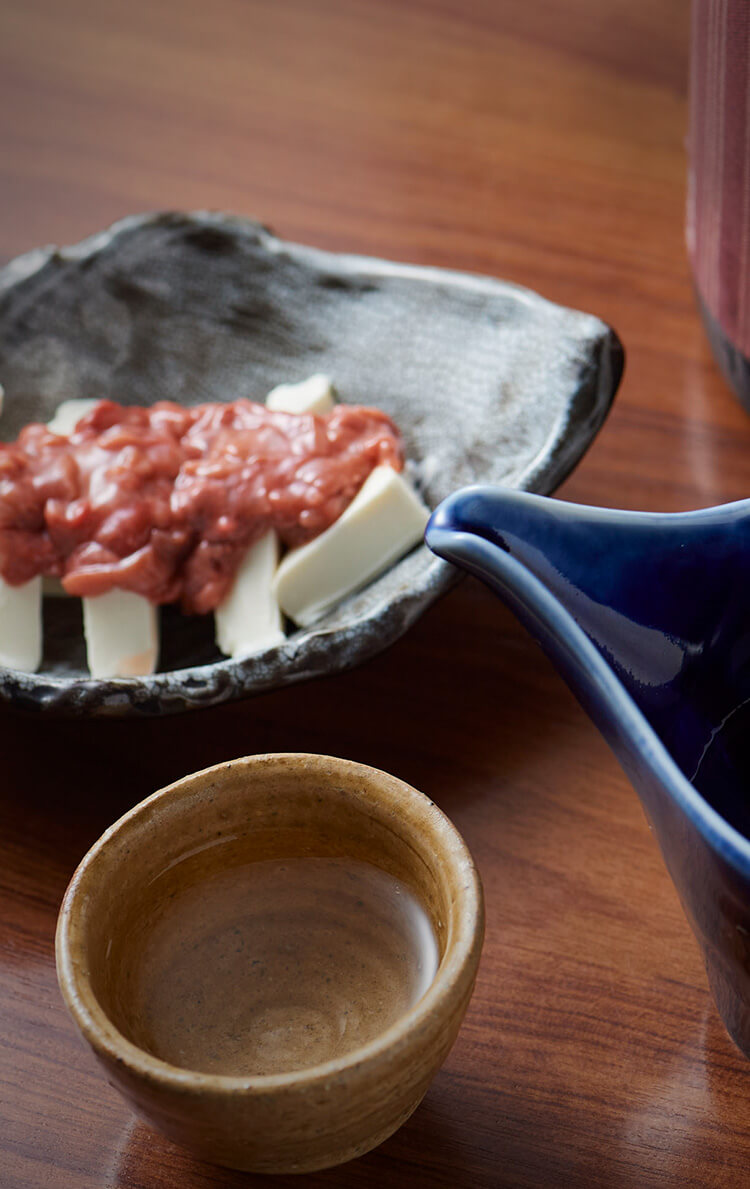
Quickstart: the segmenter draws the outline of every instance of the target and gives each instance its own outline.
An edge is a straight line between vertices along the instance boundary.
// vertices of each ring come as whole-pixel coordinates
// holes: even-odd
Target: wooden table
[[[342,1187],[732,1186],[750,1185],[750,1067],[729,1042],[710,1001],[699,955],[636,798],[616,762],[546,660],[499,602],[468,579],[383,656],[352,672],[185,719],[70,724],[1,714],[0,868],[0,1185],[5,1189],[238,1189],[257,1181],[199,1164],[142,1126],[99,1074],[63,1010],[55,983],[53,937],[57,906],[76,862],[109,822],[151,790],[193,769],[248,752],[300,749],[337,754],[385,767],[429,793],[455,820],[476,856],[486,888],[488,934],[476,993],[458,1042],[415,1117],[378,1151],[340,1170],[278,1184]],[[504,276],[602,316],[619,330],[628,351],[627,373],[615,408],[595,445],[560,494],[569,500],[657,510],[684,509],[746,496],[750,485],[750,421],[715,372],[695,311],[683,246],[687,4],[680,0],[305,0],[270,1],[4,0],[0,10],[0,257],[51,241],[69,243],[125,213],[150,208],[225,208],[257,216],[293,240]]]

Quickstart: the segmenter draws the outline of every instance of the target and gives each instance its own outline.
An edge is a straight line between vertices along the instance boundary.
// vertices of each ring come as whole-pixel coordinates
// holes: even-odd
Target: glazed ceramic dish
[[[425,539],[438,554],[483,579],[507,602],[547,651],[615,751],[638,792],[691,925],[702,948],[714,998],[727,1029],[741,1050],[750,1057],[750,613],[750,500],[682,514],[637,513],[581,507],[530,495],[482,487],[456,493],[433,514]]]
[[[31,420],[47,421],[63,399],[98,397],[145,405],[165,398],[189,404],[248,396],[261,400],[278,383],[299,381],[318,371],[329,374],[346,402],[378,406],[393,417],[402,432],[414,479],[430,507],[464,484],[482,481],[546,493],[554,489],[578,462],[606,416],[621,375],[624,356],[615,334],[595,317],[551,304],[529,291],[497,280],[330,253],[282,242],[256,223],[220,214],[134,216],[69,249],[46,248],[23,256],[0,271],[0,380],[6,393],[0,436],[9,441]],[[283,645],[242,661],[222,659],[214,643],[212,617],[185,617],[170,608],[164,613],[160,672],[152,677],[98,681],[87,678],[79,604],[74,600],[46,599],[43,667],[37,675],[0,670],[0,698],[26,708],[75,713],[156,714],[206,706],[353,665],[395,641],[430,603],[456,581],[457,572],[421,546],[309,629],[295,631]]]
[[[323,755],[259,755],[210,768],[163,789],[126,814],[94,846],[75,873],[60,911],[56,943],[59,984],[73,1019],[113,1083],[148,1121],[205,1160],[256,1172],[302,1172],[333,1165],[362,1154],[389,1136],[414,1111],[453,1043],[471,997],[483,939],[483,904],[480,880],[467,849],[452,824],[428,798],[385,772]],[[141,1038],[153,1034],[154,997],[139,998],[137,968],[148,947],[149,930],[193,879],[210,880],[244,864],[302,856],[322,859],[341,857],[369,864],[400,879],[420,901],[434,931],[439,959],[433,979],[413,1006],[362,1047],[312,1067],[259,1076],[249,1068],[245,1076],[223,1076],[169,1063],[149,1049]],[[313,1012],[304,999],[309,987],[299,979],[292,996],[304,1007],[305,1026],[339,1034],[339,1016],[324,999]],[[241,918],[230,945],[239,939],[244,978],[260,951],[243,941],[248,923]],[[207,1019],[201,995],[201,1027],[233,1034],[247,1022]],[[166,997],[166,1013],[186,1012],[190,992]],[[236,979],[227,984],[227,1011],[236,1012]],[[274,1015],[269,1044],[289,1033]],[[271,925],[276,934],[284,932],[284,916]],[[168,982],[173,992],[176,966],[171,963]],[[375,1007],[368,980],[365,993],[372,1012]],[[273,1003],[284,998],[274,980]],[[294,945],[287,942],[288,961],[294,961]]]

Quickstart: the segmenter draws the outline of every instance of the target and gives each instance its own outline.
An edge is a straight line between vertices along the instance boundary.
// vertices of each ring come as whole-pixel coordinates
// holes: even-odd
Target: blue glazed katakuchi
[[[484,580],[507,603],[548,654],[614,750],[638,792],[687,915],[702,948],[714,997],[729,1034],[750,1057],[750,500],[681,514],[643,513],[584,507],[496,487],[471,487],[453,494],[440,505],[429,523],[425,539],[434,552]]]

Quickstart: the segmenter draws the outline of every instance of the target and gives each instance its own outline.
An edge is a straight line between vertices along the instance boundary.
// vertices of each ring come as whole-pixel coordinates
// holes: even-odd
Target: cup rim
[[[67,1007],[83,1036],[99,1056],[115,1063],[143,1080],[182,1091],[258,1094],[306,1088],[366,1065],[371,1070],[409,1044],[409,1038],[471,992],[484,937],[484,903],[480,875],[461,834],[443,811],[425,794],[385,771],[350,760],[315,753],[275,752],[242,757],[193,772],[151,794],[116,820],[87,851],[71,878],[59,911],[55,943],[58,983]],[[449,864],[456,876],[455,923],[433,980],[419,1000],[384,1031],[364,1045],[323,1063],[277,1074],[229,1075],[202,1072],[173,1065],[134,1044],[118,1029],[101,1006],[92,987],[80,929],[86,898],[80,891],[88,872],[117,836],[160,801],[181,798],[197,778],[213,776],[240,765],[250,772],[281,761],[354,773],[364,780],[369,800],[382,804],[383,784],[399,795],[400,807],[412,821],[418,810],[428,810],[425,846],[437,844],[442,862]]]

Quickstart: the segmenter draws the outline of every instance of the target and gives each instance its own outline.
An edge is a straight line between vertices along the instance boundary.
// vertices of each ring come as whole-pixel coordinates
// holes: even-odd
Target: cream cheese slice
[[[12,586],[0,578],[0,666],[30,672],[36,671],[42,659],[42,579],[38,576],[19,586]]]
[[[217,645],[224,654],[238,659],[277,645],[285,639],[281,611],[272,591],[273,578],[278,564],[279,546],[276,533],[269,532],[249,549],[240,567],[230,592],[215,612]]]
[[[104,594],[83,599],[83,621],[89,671],[94,678],[133,677],[153,674],[157,663],[159,647],[158,608],[143,596],[122,589],[114,589]]]
[[[299,626],[309,626],[344,598],[369,582],[422,539],[430,513],[403,475],[385,464],[373,470],[355,498],[334,524],[310,542],[289,552],[279,565],[274,581],[274,592],[283,611]]]
[[[334,408],[335,400],[333,386],[329,377],[323,374],[315,374],[304,381],[294,384],[281,384],[270,391],[265,401],[266,407],[273,411],[299,414],[308,413],[323,414]]]
[[[58,406],[52,418],[47,424],[47,428],[52,432],[63,435],[71,435],[78,421],[100,402],[96,399],[72,399],[64,401]]]

